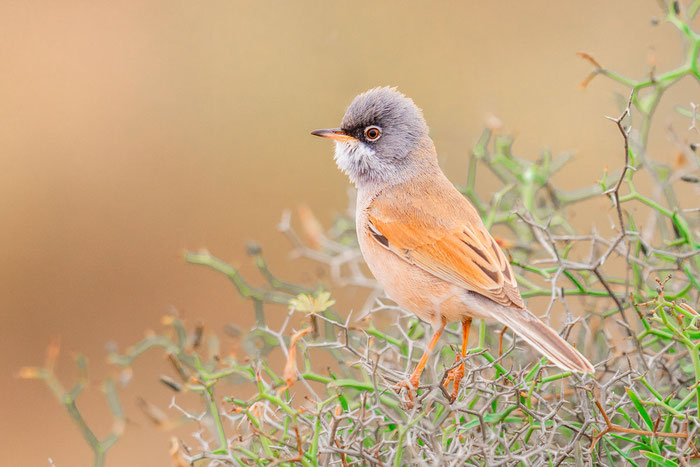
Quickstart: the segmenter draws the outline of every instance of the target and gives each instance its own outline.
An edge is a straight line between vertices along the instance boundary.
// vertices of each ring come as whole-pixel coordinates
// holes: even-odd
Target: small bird
[[[439,167],[435,148],[422,113],[412,100],[392,87],[378,87],[356,96],[345,113],[340,128],[316,130],[310,134],[335,140],[335,162],[357,187],[356,226],[360,249],[370,270],[392,300],[431,325],[434,331],[431,341],[411,376],[397,385],[397,389],[406,388],[410,397],[419,384],[420,376],[447,323],[461,320],[463,331],[461,363],[449,372],[444,384],[454,383],[451,401],[455,400],[465,371],[464,362],[472,318],[494,320],[508,327],[560,368],[577,373],[594,373],[594,368],[586,358],[526,308],[508,260],[486,228],[474,207],[450,182]]]

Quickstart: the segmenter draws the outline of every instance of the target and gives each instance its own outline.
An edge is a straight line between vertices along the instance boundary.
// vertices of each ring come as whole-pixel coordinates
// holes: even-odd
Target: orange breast
[[[360,210],[357,220],[357,233],[362,254],[372,273],[385,290],[388,296],[404,309],[414,313],[421,319],[430,323],[434,327],[439,327],[443,320],[447,322],[460,321],[466,316],[481,317],[477,310],[468,308],[467,291],[459,286],[447,282],[409,263],[384,247],[375,239],[371,235],[367,227],[367,220]]]

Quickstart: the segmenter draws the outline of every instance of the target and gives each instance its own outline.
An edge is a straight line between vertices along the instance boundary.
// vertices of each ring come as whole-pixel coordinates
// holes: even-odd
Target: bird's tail
[[[582,373],[593,373],[594,369],[591,363],[578,351],[552,329],[540,320],[529,311],[525,309],[507,308],[498,313],[493,313],[492,317],[509,328],[558,367],[567,371]]]

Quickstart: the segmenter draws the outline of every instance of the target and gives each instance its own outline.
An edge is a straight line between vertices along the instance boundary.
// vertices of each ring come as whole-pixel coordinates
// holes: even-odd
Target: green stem
[[[700,416],[700,343],[699,343],[692,346],[688,346],[689,353],[694,367],[695,377],[695,382],[696,404],[697,402],[696,409],[699,418]]]
[[[204,388],[204,393],[206,397],[208,410],[212,417],[213,418],[219,440],[219,449],[213,452],[216,454],[224,454],[228,453],[228,444],[218,407],[215,401],[213,389],[213,385],[209,385]]]

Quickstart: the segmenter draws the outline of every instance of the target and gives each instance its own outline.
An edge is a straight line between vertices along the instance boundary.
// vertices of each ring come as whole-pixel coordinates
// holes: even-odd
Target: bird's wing
[[[483,224],[478,214],[468,201],[448,182],[449,188],[441,183],[429,186],[408,188],[409,192],[417,189],[419,193],[384,194],[375,198],[367,208],[368,227],[370,235],[383,246],[407,261],[440,278],[488,298],[505,307],[525,308],[512,269],[503,252]]]

